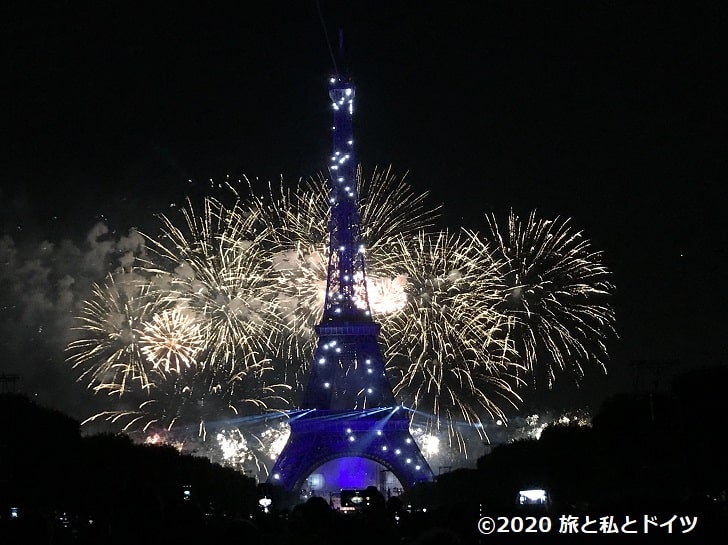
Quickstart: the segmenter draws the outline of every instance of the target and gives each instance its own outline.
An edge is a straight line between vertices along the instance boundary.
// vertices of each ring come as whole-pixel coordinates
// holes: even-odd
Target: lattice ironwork
[[[270,473],[269,481],[291,490],[300,489],[308,477],[316,468],[333,459],[353,456],[371,459],[391,471],[405,488],[435,478],[410,433],[408,412],[397,404],[385,371],[385,365],[378,339],[380,326],[372,320],[366,289],[365,248],[361,238],[353,133],[355,85],[338,75],[329,81],[329,91],[333,112],[333,152],[329,163],[330,185],[329,200],[330,208],[329,231],[330,239],[326,297],[322,321],[316,328],[318,342],[301,406],[302,412],[290,420],[291,435]]]

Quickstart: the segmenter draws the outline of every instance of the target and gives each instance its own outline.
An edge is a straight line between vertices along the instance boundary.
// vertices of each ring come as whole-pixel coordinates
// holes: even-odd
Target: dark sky
[[[42,3],[11,2],[2,8],[3,77],[2,229],[18,246],[29,241],[81,239],[100,217],[119,232],[155,224],[152,216],[225,175],[294,180],[323,170],[330,147],[330,112],[325,81],[333,70],[328,45],[343,27],[351,76],[357,85],[356,135],[358,159],[366,169],[388,165],[445,207],[445,223],[483,228],[483,212],[537,211],[544,217],[566,216],[593,241],[614,273],[620,340],[614,347],[609,377],[597,377],[598,388],[619,387],[629,382],[631,361],[674,362],[686,366],[725,362],[725,200],[718,181],[725,179],[726,107],[725,63],[727,10],[721,2],[483,2],[319,1],[296,2],[216,3],[192,8],[165,2]]]

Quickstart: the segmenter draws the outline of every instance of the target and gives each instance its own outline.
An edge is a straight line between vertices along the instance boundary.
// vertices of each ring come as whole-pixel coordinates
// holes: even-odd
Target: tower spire
[[[372,321],[366,289],[364,258],[365,249],[361,237],[361,224],[358,207],[357,172],[353,133],[353,123],[355,87],[348,79],[339,74],[329,79],[329,96],[332,102],[333,116],[333,148],[329,163],[330,188],[329,195],[330,216],[329,223],[329,255],[327,275],[327,287],[324,308],[323,322],[345,319],[351,321]]]

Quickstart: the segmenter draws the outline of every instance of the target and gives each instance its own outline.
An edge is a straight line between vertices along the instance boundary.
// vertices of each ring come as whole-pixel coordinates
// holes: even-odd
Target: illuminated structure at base
[[[365,249],[361,240],[352,122],[355,88],[348,80],[338,76],[330,79],[329,92],[334,113],[333,150],[329,165],[330,181],[329,257],[327,275],[327,288],[322,322],[316,327],[318,342],[301,405],[302,411],[290,419],[291,435],[270,473],[269,481],[290,490],[299,490],[317,467],[336,459],[353,457],[370,459],[382,465],[397,478],[403,487],[408,488],[419,482],[432,480],[434,476],[409,431],[409,418],[405,409],[397,405],[385,371],[385,366],[378,340],[380,326],[372,320],[366,288],[364,258]]]

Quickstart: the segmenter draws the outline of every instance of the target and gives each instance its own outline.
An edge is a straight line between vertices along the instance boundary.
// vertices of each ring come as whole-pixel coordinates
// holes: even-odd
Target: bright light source
[[[523,505],[526,504],[545,504],[547,501],[547,492],[542,489],[528,489],[519,491],[519,504]]]

